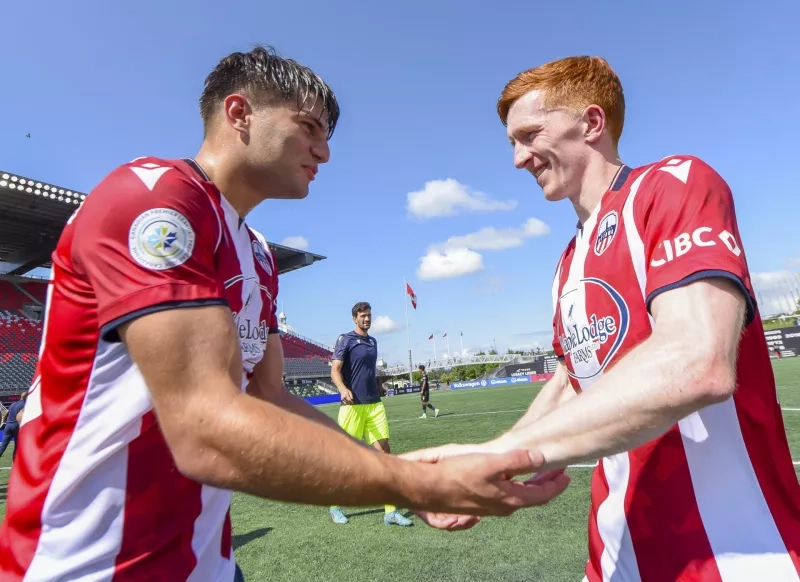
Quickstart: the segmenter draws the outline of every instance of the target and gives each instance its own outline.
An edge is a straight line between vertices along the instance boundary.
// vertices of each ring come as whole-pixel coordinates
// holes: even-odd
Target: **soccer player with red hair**
[[[625,103],[621,81],[606,61],[596,57],[570,57],[519,73],[503,90],[497,109],[513,148],[514,166],[531,172],[548,201],[569,200],[578,216],[576,232],[558,261],[552,288],[554,349],[561,363],[521,420],[505,434],[484,445],[450,445],[412,455],[432,461],[469,451],[504,451],[522,447],[544,454],[545,464],[538,480],[551,479],[569,465],[600,459],[592,477],[587,582],[800,580],[800,487],[792,463],[770,360],[737,221],[732,192],[725,180],[703,160],[691,155],[674,155],[634,169],[623,162],[617,149],[624,125]]]

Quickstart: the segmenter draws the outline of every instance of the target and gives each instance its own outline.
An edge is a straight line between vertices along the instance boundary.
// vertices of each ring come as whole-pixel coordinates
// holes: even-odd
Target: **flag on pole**
[[[428,339],[430,340],[434,338],[434,336],[435,335],[431,334]]]
[[[464,335],[462,330],[460,333],[461,337],[462,336]]]
[[[446,331],[442,337],[444,337],[442,338],[447,337],[447,333]]]
[[[406,284],[406,292],[410,297],[412,306],[415,310],[417,306],[417,297],[413,290],[407,282]]]

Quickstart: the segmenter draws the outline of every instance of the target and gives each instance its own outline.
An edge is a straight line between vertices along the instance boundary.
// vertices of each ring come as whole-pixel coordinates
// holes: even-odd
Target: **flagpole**
[[[437,360],[436,348],[435,333],[433,334],[434,350],[434,362],[438,361]]]
[[[463,339],[463,331],[460,331],[460,336],[461,352],[460,356],[462,357],[464,356]]]
[[[449,345],[449,336],[450,335],[446,334],[447,356],[447,359],[450,360],[452,356],[451,355]]]
[[[408,351],[409,365],[409,388],[413,387],[413,368],[411,347],[409,318],[408,307],[409,298],[408,297],[408,285],[406,280],[404,278],[404,297],[406,318],[407,330]]]

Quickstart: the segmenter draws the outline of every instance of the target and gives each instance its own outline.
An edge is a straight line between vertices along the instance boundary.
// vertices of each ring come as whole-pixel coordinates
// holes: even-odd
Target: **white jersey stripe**
[[[625,499],[630,478],[630,456],[625,452],[602,459],[600,466],[608,484],[609,490],[608,496],[599,506],[597,513],[597,522],[598,530],[604,545],[601,561],[603,580],[608,581],[624,580],[626,582],[638,582],[640,578],[637,560],[625,514]]]
[[[114,574],[116,558],[122,543],[128,463],[127,445],[139,435],[142,417],[152,406],[146,387],[137,369],[133,365],[122,343],[109,344],[100,340],[95,360],[78,420],[48,491],[42,512],[42,528],[35,554],[24,580],[48,580],[55,571],[66,579],[75,580],[110,581]],[[75,476],[92,472],[92,478],[82,481],[79,489],[75,490]],[[116,419],[116,423],[102,422],[103,416]],[[97,528],[99,522],[106,527]],[[83,578],[90,571],[91,577]]]
[[[645,298],[646,274],[646,263],[644,251],[644,244],[636,226],[634,215],[634,201],[639,188],[644,178],[651,171],[648,169],[635,180],[631,187],[630,193],[626,200],[622,210],[623,224],[631,254],[634,270],[641,290],[643,301]]]
[[[584,276],[584,269],[586,258],[590,248],[588,240],[597,220],[596,211],[585,223],[582,231],[576,238],[576,245],[574,257],[571,263],[567,279],[562,289],[559,301],[563,330],[570,330],[576,323],[581,324],[588,320],[586,301],[586,286],[580,283]],[[573,374],[579,381],[581,389],[586,389],[602,375],[598,373],[600,366],[595,352],[585,361],[577,361],[573,359]]]
[[[605,579],[611,579],[615,572],[620,571],[626,575],[621,579],[634,581],[638,579],[638,569],[624,510],[624,505],[630,474],[628,453],[622,453],[603,460],[599,469],[603,473],[609,488],[608,496],[599,506],[597,514],[598,532],[603,542],[604,549],[601,558],[601,565]],[[566,330],[571,324],[569,315],[572,310],[572,319],[580,323],[588,322],[588,317],[585,292],[587,286],[579,283],[584,276],[586,259],[592,248],[592,236],[598,217],[599,206],[583,227],[582,231],[576,238],[576,246],[567,281],[562,292],[561,308],[562,322]],[[591,357],[585,362],[572,361],[574,372],[578,377],[581,389],[587,389],[603,375],[595,351]],[[574,295],[574,300],[567,295]]]
[[[723,582],[747,582],[752,580],[797,581],[798,575],[765,500],[745,446],[733,397],[724,402],[707,407],[678,422],[698,508]],[[729,527],[734,524],[747,524],[747,527]],[[709,455],[707,450],[714,450],[715,454]]]

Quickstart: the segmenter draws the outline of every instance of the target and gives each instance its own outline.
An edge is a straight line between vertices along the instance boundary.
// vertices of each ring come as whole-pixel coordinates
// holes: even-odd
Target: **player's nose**
[[[514,157],[513,155],[514,164],[517,169],[522,169],[526,167],[531,160],[533,156],[532,152],[527,148],[519,144],[515,144],[514,149]]]
[[[319,164],[327,163],[330,158],[330,148],[329,144],[327,140],[322,140],[312,144],[311,151],[312,155]]]

